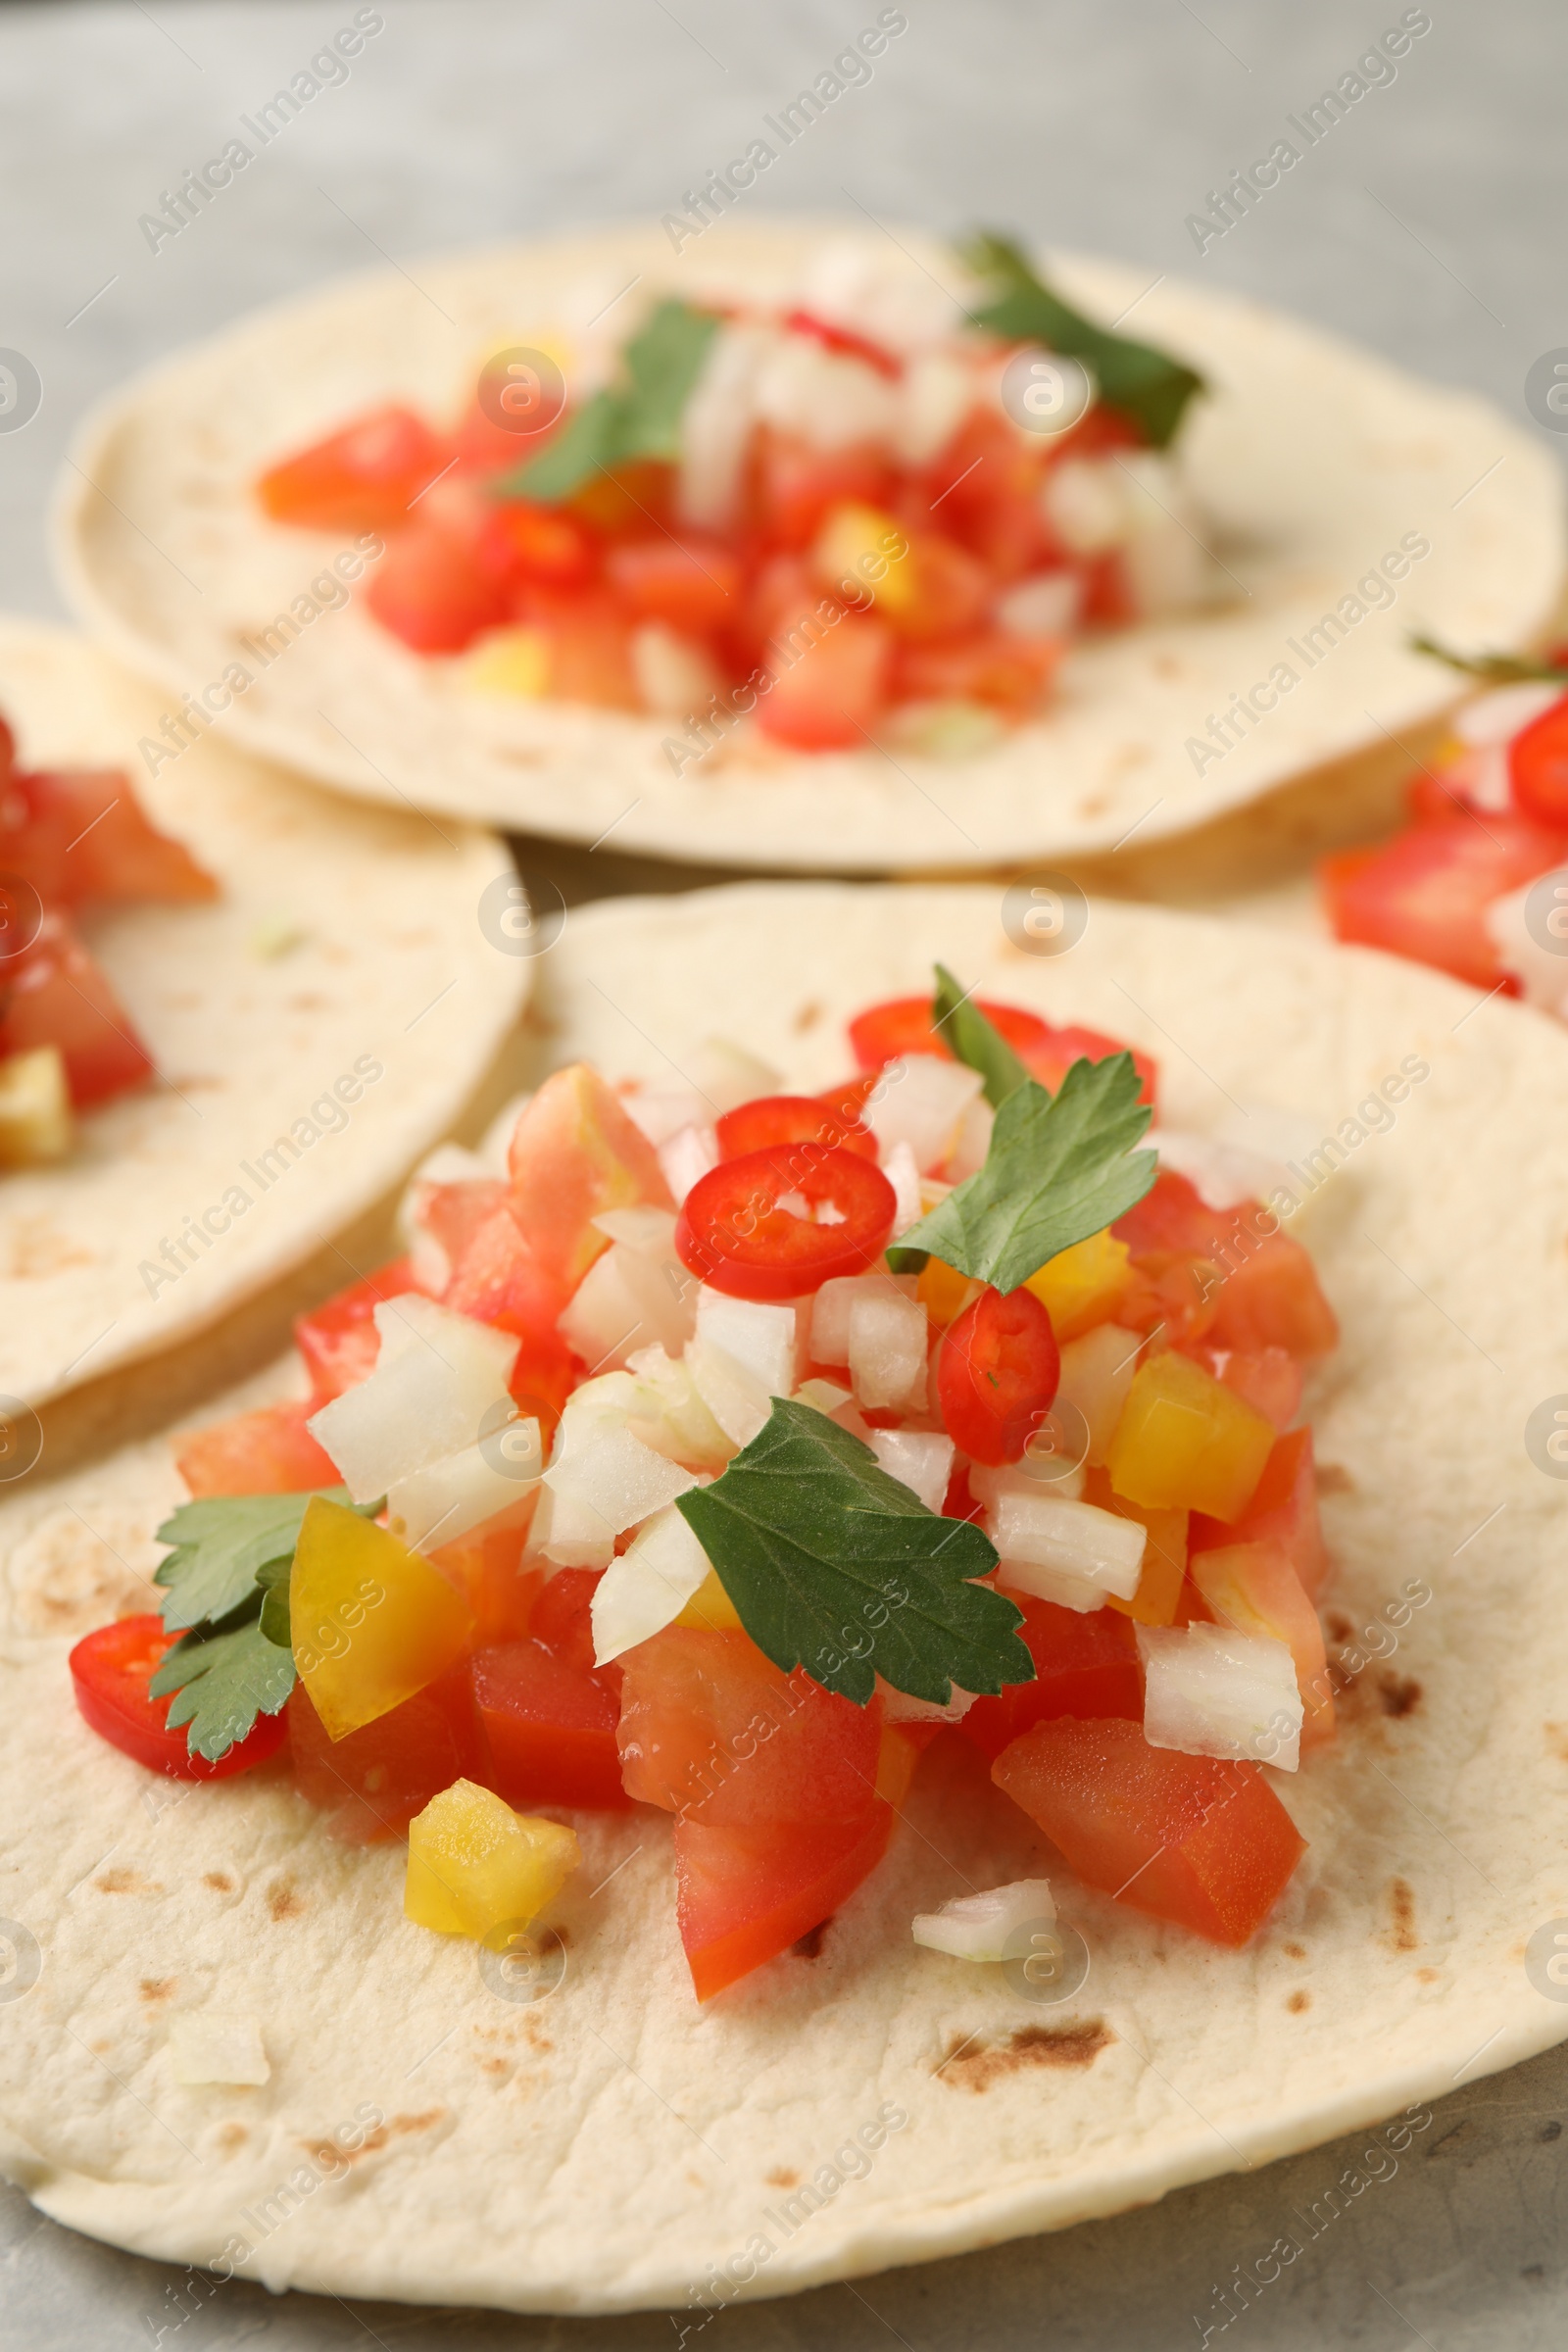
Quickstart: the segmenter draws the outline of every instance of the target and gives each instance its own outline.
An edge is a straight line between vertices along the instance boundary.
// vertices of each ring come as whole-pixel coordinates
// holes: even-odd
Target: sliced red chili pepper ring
[[[1047,1309],[1031,1292],[1020,1288],[1005,1296],[988,1287],[950,1328],[938,1358],[938,1390],[945,1427],[961,1452],[988,1467],[1020,1461],[1030,1436],[1054,1399],[1060,1376],[1059,1350]]]
[[[285,1720],[281,1713],[259,1716],[252,1731],[215,1761],[189,1753],[187,1729],[167,1727],[172,1697],[150,1698],[148,1681],[178,1637],[167,1631],[157,1614],[141,1614],[98,1628],[74,1646],[69,1661],[78,1710],[91,1730],[147,1768],[177,1779],[224,1778],[262,1761],[276,1750],[284,1738]]]
[[[810,1097],[781,1095],[757,1098],[722,1115],[716,1122],[715,1133],[722,1161],[775,1146],[809,1143],[828,1149],[844,1149],[875,1162],[879,1149],[874,1134],[858,1118],[843,1113],[822,1100]]]
[[[897,1205],[892,1186],[879,1169],[851,1150],[828,1150],[808,1142],[773,1146],[722,1162],[691,1187],[677,1221],[675,1242],[680,1260],[706,1283],[731,1295],[761,1301],[782,1301],[813,1292],[829,1279],[860,1272],[878,1257],[891,1236]]]

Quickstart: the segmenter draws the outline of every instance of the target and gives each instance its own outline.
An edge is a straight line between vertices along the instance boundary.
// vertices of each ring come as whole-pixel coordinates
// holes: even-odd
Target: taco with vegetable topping
[[[405,1253],[300,1322],[298,1353],[175,1439],[22,1491],[3,1511],[13,1699],[1,1746],[22,1998],[7,2025],[0,2121],[8,2167],[50,2213],[123,2243],[281,2286],[556,2310],[722,2304],[1107,2212],[1437,2095],[1461,2064],[1506,2065],[1564,2030],[1531,1954],[1567,1895],[1550,1745],[1566,1638],[1549,1585],[1554,1474],[1525,1426],[1560,1378],[1562,1041],[1430,975],[1307,942],[1109,906],[1056,957],[1014,949],[990,892],[746,889],[574,914],[545,969],[550,1047],[500,1163],[441,1159],[408,1196]],[[85,1531],[122,1559],[122,1614],[65,1628]]]
[[[973,866],[1109,851],[1138,824],[1143,847],[1241,808],[1293,777],[1377,753],[1440,716],[1453,690],[1404,646],[1411,625],[1516,649],[1546,628],[1563,575],[1562,518],[1547,459],[1490,411],[1237,301],[1102,264],[1041,260],[996,234],[956,249],[915,234],[728,219],[672,238],[667,223],[452,259],[267,314],[115,399],[85,432],[59,512],[66,584],[83,614],[128,662],[172,687],[231,674],[236,736],[342,788],[564,837],[718,863],[866,869]],[[146,549],[153,515],[159,544],[204,580],[200,599]]]

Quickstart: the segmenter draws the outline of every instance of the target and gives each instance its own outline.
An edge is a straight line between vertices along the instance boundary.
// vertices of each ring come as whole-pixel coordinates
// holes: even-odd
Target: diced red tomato
[[[1063,1719],[1037,1725],[998,1757],[991,1776],[1056,1844],[1079,1879],[1146,1912],[1234,1948],[1250,1940],[1282,1893],[1306,1845],[1258,1765],[1200,1757],[1150,1747],[1138,1723]]]
[[[1083,588],[1082,620],[1090,626],[1107,628],[1126,626],[1139,616],[1131,590],[1126,565],[1119,550],[1111,550],[1086,560],[1082,565]]]
[[[523,1566],[522,1553],[532,1513],[531,1503],[514,1507],[499,1524],[493,1520],[430,1553],[431,1561],[461,1593],[473,1616],[475,1648],[520,1640],[534,1632],[533,1619],[544,1583],[543,1569]]]
[[[1041,1424],[1055,1396],[1060,1374],[1060,1354],[1048,1311],[1029,1290],[1020,1289],[1004,1296],[988,1286],[948,1330],[938,1357],[938,1389],[944,1424],[959,1450],[975,1461],[992,1466],[1021,1460],[1028,1438]]]
[[[884,1856],[892,1826],[892,1807],[877,1802],[868,1815],[848,1823],[775,1824],[754,1829],[708,1827],[677,1817],[674,1833],[678,1924],[698,1998],[705,2001],[789,1947],[839,1910]]]
[[[178,1636],[169,1634],[157,1614],[138,1614],[101,1627],[74,1645],[69,1661],[77,1709],[91,1730],[145,1768],[181,1780],[225,1778],[264,1761],[278,1749],[285,1732],[282,1714],[260,1716],[252,1732],[215,1762],[188,1753],[188,1729],[166,1724],[173,1694],[154,1699],[148,1695],[148,1682]]]
[[[1209,1373],[1281,1431],[1288,1430],[1299,1409],[1303,1386],[1301,1363],[1279,1346],[1268,1346],[1255,1352],[1212,1347],[1205,1342],[1194,1342],[1183,1348]]]
[[[419,1183],[414,1213],[422,1242],[435,1245],[436,1256],[425,1250],[421,1271],[428,1265],[427,1280],[435,1280],[444,1259],[447,1281],[481,1226],[509,1201],[509,1187],[502,1179],[476,1178],[442,1184]]]
[[[1568,836],[1568,694],[1517,733],[1507,748],[1510,788],[1515,807],[1524,817]]]
[[[306,1419],[319,1407],[315,1397],[302,1402],[282,1403],[245,1413],[194,1433],[179,1446],[174,1462],[193,1497],[289,1493],[337,1488],[341,1481],[335,1465],[305,1426]]]
[[[978,630],[995,592],[995,584],[983,564],[972,554],[939,532],[908,532],[908,601],[882,609],[899,637],[921,642],[951,637],[966,638]]]
[[[294,1337],[314,1387],[311,1412],[370,1375],[376,1361],[381,1342],[372,1317],[375,1305],[416,1289],[411,1260],[404,1256],[350,1285],[294,1321]]]
[[[1130,1330],[1158,1338],[1158,1344],[1195,1353],[1216,1319],[1221,1271],[1211,1258],[1187,1251],[1154,1250],[1132,1258],[1129,1283],[1116,1303],[1116,1319]]]
[[[491,1784],[509,1802],[520,1807],[539,1802],[622,1808],[630,1801],[622,1786],[616,1728],[620,1711],[621,1666],[595,1667],[590,1611],[598,1571],[564,1569],[548,1577],[533,1603],[527,1638],[476,1649],[472,1663],[473,1690],[494,1761]]]
[[[1035,1079],[1054,1094],[1075,1059],[1098,1061],[1131,1050],[1108,1036],[1078,1025],[1056,1026],[1022,1008],[975,998],[975,1006],[1001,1034]],[[881,1002],[856,1017],[847,1028],[851,1045],[861,1070],[876,1071],[892,1059],[922,1052],[953,1059],[952,1047],[935,1023],[935,1000],[922,996]],[[1148,1056],[1134,1050],[1133,1060],[1143,1082],[1140,1100],[1153,1106],[1157,1067]]]
[[[73,1103],[79,1109],[91,1107],[142,1082],[153,1070],[152,1060],[111,984],[63,913],[48,911],[30,945],[0,967],[0,1058],[51,1045],[61,1050]]]
[[[1339,1324],[1319,1283],[1311,1257],[1302,1246],[1282,1233],[1274,1233],[1237,1262],[1213,1295],[1215,1311],[1208,1335],[1212,1345],[1254,1356],[1271,1348],[1280,1348],[1302,1362],[1333,1352],[1339,1343]]]
[[[599,572],[600,549],[594,533],[580,518],[559,509],[534,506],[522,501],[498,502],[487,520],[484,533],[485,556],[499,576],[511,581],[528,581],[559,589],[575,589],[585,586]]]
[[[671,1208],[673,1201],[654,1149],[612,1089],[586,1063],[575,1063],[553,1073],[533,1097],[515,1127],[508,1152],[513,1214],[536,1260],[569,1293],[608,1244],[591,1221],[610,1208],[640,1204]]]
[[[733,612],[742,586],[739,559],[714,540],[692,537],[680,540],[662,538],[621,542],[611,550],[606,564],[608,580],[624,606],[636,618],[659,620],[680,631],[700,633],[726,625]]]
[[[810,336],[831,351],[862,360],[890,380],[896,380],[904,370],[902,361],[884,347],[834,321],[826,319],[806,309],[796,309],[785,316],[783,323],[788,331]]]
[[[218,884],[200,867],[182,844],[156,830],[140,806],[127,776],[120,770],[36,771],[14,776],[0,797],[0,867],[29,880],[46,905],[73,907],[87,902],[103,904],[148,900],[178,902],[210,900],[217,895]]]
[[[1299,1740],[1302,1752],[1334,1740],[1336,1723],[1333,1689],[1327,1668],[1324,1636],[1315,1608],[1284,1545],[1267,1540],[1215,1545],[1193,1554],[1190,1576],[1216,1621],[1247,1635],[1282,1641],[1291,1651],[1304,1709]]]
[[[1214,1248],[1219,1232],[1217,1213],[1208,1208],[1191,1181],[1166,1167],[1160,1167],[1151,1190],[1111,1227],[1114,1237],[1126,1244],[1135,1259],[1161,1252],[1203,1255]]]
[[[772,1146],[807,1143],[850,1151],[874,1161],[879,1153],[876,1138],[858,1118],[845,1118],[820,1099],[795,1096],[772,1096],[756,1099],[718,1117],[715,1129],[721,1159],[730,1159]]]
[[[855,1152],[801,1144],[767,1148],[721,1163],[699,1179],[687,1195],[676,1220],[675,1248],[683,1263],[702,1280],[730,1295],[760,1300],[788,1300],[815,1291],[827,1280],[860,1272],[878,1257],[891,1234],[897,1205],[892,1186],[880,1169]],[[829,1205],[838,1212],[838,1222],[816,1223],[778,1202],[792,1195],[803,1197],[809,1210]]]
[[[480,561],[477,543],[434,516],[414,522],[392,540],[368,583],[366,600],[381,624],[411,649],[421,654],[459,653],[485,629],[504,623],[511,612],[505,591]]]
[[[549,691],[554,698],[602,708],[630,710],[641,707],[631,656],[633,621],[609,591],[597,586],[573,592],[524,581],[512,592],[511,617],[538,628],[549,642]]]
[[[450,461],[452,451],[412,410],[389,404],[271,467],[261,478],[257,491],[265,512],[275,520],[325,530],[367,531],[393,528],[406,520],[412,501],[435,479]]]
[[[996,409],[972,408],[955,435],[919,479],[926,508],[943,529],[979,557],[998,581],[1010,582],[1039,567],[1055,553],[1044,520],[1039,495],[1043,456],[1038,444],[1027,441]]]
[[[756,706],[758,726],[770,739],[804,751],[861,746],[887,700],[892,643],[886,624],[874,616],[850,612],[831,622],[801,623],[773,641],[769,664],[774,681]]]
[[[327,1736],[302,1680],[295,1687],[286,1709],[295,1782],[302,1795],[329,1813],[331,1835],[345,1842],[368,1843],[405,1835],[411,1820],[440,1791],[461,1778],[491,1786],[492,1776],[466,1661],[385,1714],[333,1742]]]
[[[1232,1526],[1195,1512],[1190,1526],[1191,1552],[1245,1543],[1273,1543],[1279,1544],[1289,1558],[1308,1596],[1315,1598],[1327,1578],[1331,1563],[1323,1541],[1318,1504],[1312,1433],[1309,1428],[1292,1431],[1278,1438],[1265,1464],[1259,1483],[1242,1518]]]
[[[458,1254],[440,1303],[515,1335],[520,1344],[509,1386],[521,1413],[539,1417],[547,1443],[581,1370],[556,1325],[570,1293],[558,1274],[548,1271],[522,1234],[511,1207],[505,1204],[480,1221]]]
[[[1069,455],[1075,458],[1089,458],[1108,455],[1118,450],[1148,447],[1147,438],[1139,425],[1127,416],[1110,407],[1097,403],[1073,427],[1053,440],[1054,463]]]
[[[802,1669],[784,1676],[743,1633],[671,1626],[627,1653],[618,1737],[626,1793],[710,1827],[754,1827],[769,1823],[808,1824],[864,1819],[874,1799],[882,1725],[879,1702],[860,1707],[824,1689]]]
[[[1022,637],[999,630],[980,630],[964,636],[906,644],[899,653],[892,688],[897,700],[923,701],[962,700],[991,705],[1017,718],[1037,706],[1067,649],[1065,640]]]
[[[1428,963],[1484,989],[1495,989],[1505,978],[1483,920],[1489,904],[1561,862],[1568,854],[1568,838],[1513,811],[1490,811],[1476,818],[1460,815],[1406,830],[1377,849],[1341,852],[1322,861],[1319,871],[1327,913],[1336,936]]]
[[[854,444],[824,451],[795,436],[764,426],[757,434],[752,464],[752,503],[759,535],[774,547],[805,549],[815,537],[825,515],[834,507],[848,501],[880,509],[885,506],[892,473],[887,456],[872,443]]]
[[[612,537],[642,537],[650,530],[675,527],[676,467],[662,461],[637,461],[596,474],[572,496],[568,508],[599,533]]]
[[[1038,1722],[1067,1716],[1082,1718],[1124,1718],[1141,1724],[1144,1711],[1143,1682],[1132,1620],[1107,1608],[1078,1612],[1000,1585],[998,1589],[1023,1612],[1024,1623],[1016,1629],[1035,1661],[1036,1679],[977,1699],[959,1721],[958,1729],[990,1761]]]

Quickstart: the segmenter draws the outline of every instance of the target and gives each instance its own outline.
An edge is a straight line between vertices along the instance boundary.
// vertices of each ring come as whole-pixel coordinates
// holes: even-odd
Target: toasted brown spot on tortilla
[[[171,1997],[176,1989],[178,1980],[172,1977],[163,1978],[143,1978],[140,1982],[139,1988],[141,1999],[151,2002],[160,2002]]]
[[[791,1947],[793,1955],[805,1959],[813,1960],[819,1956],[828,1930],[832,1923],[830,1918],[815,1925],[800,1936]]]
[[[1391,1881],[1389,1889],[1393,1928],[1393,1946],[1399,1951],[1417,1948],[1419,1940],[1414,1929],[1414,1898],[1412,1889],[1403,1878],[1396,1877]]]
[[[331,1001],[318,993],[304,992],[292,996],[287,1000],[288,1009],[300,1011],[315,1011],[328,1008]]]
[[[307,1906],[292,1881],[285,1879],[275,1883],[266,1891],[266,1901],[270,1915],[275,1923],[303,1915]]]
[[[1350,1641],[1354,1630],[1352,1621],[1340,1610],[1329,1610],[1326,1615],[1327,1628],[1331,1638],[1337,1644],[1348,1644]]]
[[[21,1281],[46,1278],[76,1266],[99,1263],[97,1252],[80,1248],[43,1217],[20,1218],[11,1236],[8,1259],[4,1270],[8,1279]]]
[[[1322,1462],[1315,1465],[1315,1483],[1318,1494],[1348,1494],[1356,1491],[1355,1481],[1349,1472],[1341,1464],[1330,1462]]]
[[[1439,1982],[1441,1973],[1438,1969],[1430,1967],[1422,1967],[1415,1972],[1418,1981],[1429,1984]]]
[[[1304,1961],[1307,1955],[1304,1947],[1298,1942],[1292,1941],[1283,1942],[1282,1948],[1286,1955],[1298,1961]]]
[[[513,2070],[512,2063],[509,2059],[499,2056],[492,2056],[480,2061],[481,2070],[493,2076],[507,2078]]]
[[[224,2153],[233,2153],[248,2137],[246,2126],[235,2122],[230,2122],[223,2125],[216,2134],[219,2146]]]
[[[812,1001],[800,1007],[794,1018],[793,1027],[797,1034],[803,1033],[813,1027],[822,1015],[822,1007],[819,1002]]]
[[[104,1872],[93,1883],[97,1889],[106,1893],[161,1893],[165,1890],[161,1886],[144,1878],[141,1873],[132,1868],[122,1867]]]
[[[226,1893],[233,1890],[235,1883],[231,1876],[224,1871],[203,1873],[203,1884],[214,1890]]]
[[[1026,2027],[1015,2032],[1003,2043],[988,2043],[976,2039],[956,2041],[934,2072],[947,2082],[983,2093],[996,2081],[1032,2067],[1089,2066],[1114,2037],[1100,2018],[1057,2027]]]
[[[1547,1745],[1554,1757],[1561,1762],[1568,1763],[1568,1724],[1547,1721],[1544,1727]]]
[[[429,2130],[442,2121],[446,2111],[439,2106],[416,2114],[398,2114],[390,2119],[390,2130],[401,2135],[409,2134]]]
[[[801,2177],[798,2171],[781,2167],[772,2170],[764,2177],[766,2184],[778,2189],[785,2190],[793,2188],[799,2184]]]
[[[1310,1993],[1304,1989],[1298,1988],[1289,1995],[1285,2004],[1288,2011],[1294,2014],[1298,2014],[1306,2010],[1310,2004]]]
[[[1423,1694],[1423,1686],[1413,1677],[1401,1677],[1392,1673],[1384,1673],[1378,1677],[1378,1691],[1384,1713],[1390,1717],[1401,1718],[1413,1712],[1420,1702]]]

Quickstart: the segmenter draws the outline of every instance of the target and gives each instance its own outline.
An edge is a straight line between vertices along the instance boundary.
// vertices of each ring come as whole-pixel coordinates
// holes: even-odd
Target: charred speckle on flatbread
[[[227,1872],[217,1871],[203,1874],[203,1885],[216,1891],[225,1893],[232,1891],[236,1883]]]
[[[1414,1898],[1412,1889],[1403,1878],[1396,1877],[1391,1881],[1389,1889],[1393,1928],[1393,1941],[1396,1949],[1405,1951],[1417,1948],[1419,1940],[1414,1928]]]
[[[822,1007],[819,1002],[811,1001],[800,1007],[794,1018],[792,1026],[797,1034],[803,1034],[814,1026],[822,1016]]]
[[[513,2070],[512,2060],[499,2056],[486,2057],[480,2061],[480,2070],[492,2076],[504,2079],[510,2076]]]
[[[243,2124],[231,2121],[223,2125],[217,2134],[218,2145],[224,2154],[232,2154],[244,2143],[248,2135],[247,2129]]]
[[[1310,1994],[1306,1989],[1298,1988],[1289,1995],[1285,2004],[1288,2011],[1294,2014],[1304,2012],[1310,2006]]]
[[[1419,1706],[1423,1693],[1423,1686],[1415,1678],[1384,1673],[1378,1679],[1378,1691],[1384,1713],[1389,1717],[1401,1718],[1413,1712]]]
[[[1544,2126],[1539,2135],[1541,2141],[1547,2142],[1556,2140],[1562,2133],[1563,2126],[1560,2120],[1550,2120]]]
[[[1342,1465],[1331,1462],[1322,1462],[1315,1465],[1315,1483],[1319,1494],[1348,1494],[1355,1492],[1355,1481],[1349,1472]]]
[[[1416,1970],[1415,1974],[1418,1981],[1427,1984],[1440,1982],[1441,1973],[1438,1969],[1431,1967],[1423,1967]]]
[[[1352,1621],[1340,1610],[1331,1610],[1326,1613],[1327,1626],[1331,1638],[1336,1643],[1345,1644],[1350,1642],[1354,1630]]]
[[[1115,2038],[1100,2018],[1054,2027],[1036,2026],[1019,2029],[1002,2042],[956,2041],[934,2072],[945,2082],[977,2093],[986,2091],[994,2082],[1034,2067],[1086,2067]]]
[[[765,2184],[780,2190],[792,2189],[799,2184],[801,2177],[798,2171],[788,2168],[781,2167],[771,2170],[765,2177]]]
[[[390,2121],[390,2130],[401,2136],[430,2130],[442,2121],[446,2111],[439,2106],[415,2114],[404,2113],[393,2116]]]
[[[1543,1727],[1548,1748],[1558,1761],[1568,1763],[1568,1725],[1560,1722],[1546,1721]]]
[[[832,1923],[830,1918],[819,1923],[808,1930],[797,1939],[791,1948],[793,1955],[812,1961],[820,1955],[825,1937]]]
[[[1297,1941],[1286,1941],[1281,1947],[1287,1956],[1298,1961],[1304,1962],[1307,1956],[1305,1948]]]
[[[267,1889],[266,1900],[270,1915],[274,1922],[280,1922],[303,1915],[307,1907],[305,1900],[291,1880],[283,1879]]]
[[[92,1882],[98,1890],[109,1894],[129,1893],[164,1893],[162,1886],[145,1878],[133,1868],[122,1867],[105,1872]]]
[[[170,1999],[177,1987],[177,1979],[172,1977],[161,1978],[142,1978],[139,1986],[140,1997],[146,2002],[155,2003]]]

